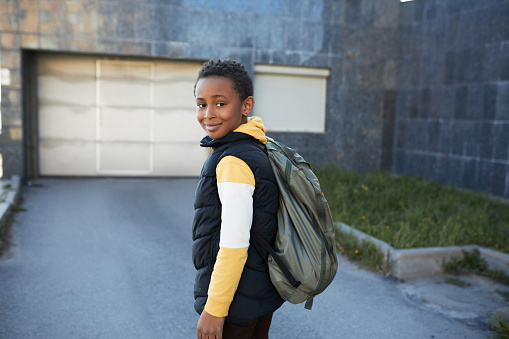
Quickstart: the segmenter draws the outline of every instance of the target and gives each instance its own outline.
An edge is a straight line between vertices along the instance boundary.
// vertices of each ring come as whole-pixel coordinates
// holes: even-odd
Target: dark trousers
[[[233,323],[225,322],[223,329],[223,339],[267,339],[270,337],[268,335],[273,313],[254,320],[245,322],[237,323]]]

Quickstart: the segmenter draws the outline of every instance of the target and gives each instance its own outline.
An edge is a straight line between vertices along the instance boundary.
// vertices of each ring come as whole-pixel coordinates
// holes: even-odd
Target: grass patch
[[[506,291],[496,290],[497,293],[502,296],[505,300],[505,301],[509,302],[509,291]]]
[[[9,183],[5,184],[1,187],[6,190],[12,189],[11,188],[11,184]]]
[[[509,253],[509,204],[496,197],[488,194],[459,189],[420,177],[395,176],[388,172],[380,171],[364,174],[343,170],[337,167],[326,167],[316,171],[324,194],[327,198],[333,218],[386,242],[396,249],[424,247],[464,245],[474,244]]]
[[[446,283],[457,286],[463,288],[464,288],[471,285],[458,278],[454,277],[446,277],[445,279],[445,283]]]
[[[509,285],[509,276],[505,272],[498,270],[492,270],[488,269],[488,265],[485,259],[481,257],[479,249],[476,249],[470,253],[466,251],[463,251],[463,258],[454,257],[448,262],[443,262],[442,265],[446,273],[458,275],[474,273],[478,275],[487,277],[502,284]]]
[[[341,254],[345,255],[350,260],[356,261],[363,267],[388,275],[392,269],[392,263],[390,259],[390,253],[385,254],[380,248],[373,243],[365,239],[361,241],[351,232],[350,233],[346,233],[336,230],[336,239],[340,245],[338,248]]]
[[[492,326],[495,332],[495,333],[492,338],[505,339],[509,339],[509,321],[502,319],[495,319]]]

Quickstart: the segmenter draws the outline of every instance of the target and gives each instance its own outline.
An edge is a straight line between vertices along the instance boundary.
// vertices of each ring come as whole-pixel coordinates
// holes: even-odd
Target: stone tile
[[[438,86],[440,87],[433,87],[429,88],[429,107],[428,112],[425,116],[429,118],[449,119],[453,117],[454,110],[455,96],[455,91],[454,87]]]
[[[492,193],[496,195],[504,196],[508,196],[509,192],[508,181],[509,183],[509,165],[500,163],[494,163],[493,168],[493,179],[491,189]]]
[[[10,50],[5,50],[0,54],[0,58],[1,62],[0,63],[3,68],[12,68],[16,69],[21,67],[21,54],[19,50],[15,50],[9,51]]]
[[[468,89],[468,97],[466,111],[464,118],[477,120],[482,119],[484,113],[483,108],[484,110],[484,104],[483,100],[484,96],[484,86],[481,84],[477,84],[473,85],[470,85]]]
[[[182,0],[182,4],[183,6],[199,8],[205,8],[206,1],[204,0]]]
[[[123,4],[118,8],[117,21],[116,36],[121,39],[133,39],[135,36],[135,13],[137,10],[134,5],[135,4]]]
[[[483,76],[483,81],[496,81],[500,79],[501,75],[501,66],[503,72],[505,63],[503,62],[502,53],[502,46],[499,42],[494,44],[486,45],[484,51]],[[509,63],[509,56],[507,59],[507,63]]]
[[[0,7],[0,16],[3,20],[0,20],[0,31],[14,31],[18,30],[19,25],[19,21],[18,8],[16,3],[10,2],[5,3],[5,0]]]
[[[500,66],[500,80],[505,81],[509,81],[509,43],[505,43],[501,45],[501,60],[499,64]]]
[[[458,71],[457,70],[458,66],[456,62],[457,58],[457,52],[455,51],[450,51],[445,54],[445,66],[444,83],[447,84],[454,84],[457,80],[457,75]]]
[[[97,40],[93,39],[71,39],[70,50],[74,51],[83,52],[89,52],[91,53],[96,51],[97,49]]]
[[[287,51],[285,57],[285,63],[290,65],[299,66],[301,63],[301,55],[299,52],[295,52]]]
[[[58,6],[58,1],[39,1],[38,3],[39,9],[38,13],[39,21],[39,32],[43,34],[58,34],[61,23],[60,15],[63,14],[60,6]]]
[[[326,68],[329,67],[329,58],[327,54],[315,53],[310,53],[302,52],[301,55],[301,63],[300,61],[301,66],[310,67]]]
[[[268,16],[259,16],[256,21],[255,47],[259,49],[269,49],[271,46],[271,42],[270,38],[271,34],[271,22],[274,20]]]
[[[465,117],[466,117],[467,113],[468,91],[468,87],[466,86],[460,86],[456,87],[455,95],[454,116],[455,119],[461,119]]]
[[[476,189],[481,191],[490,192],[491,190],[493,174],[493,164],[491,161],[479,160],[477,164],[476,182]]]
[[[455,81],[461,82],[465,82],[469,81],[470,74],[471,56],[471,49],[464,49],[456,51],[456,57],[454,61],[455,77]]]
[[[480,125],[480,133],[479,137],[480,153],[480,157],[491,160],[493,155],[494,147],[496,140],[494,134],[494,122],[482,122]]]
[[[20,40],[20,35],[16,33],[3,33],[1,34],[0,35],[0,47],[2,50],[11,49],[16,49],[20,48],[21,45]]]
[[[496,85],[484,84],[483,88],[482,99],[483,103],[482,110],[482,120],[491,120],[495,119],[495,116],[497,112],[497,107],[498,89]]]
[[[271,31],[270,32],[270,48],[274,50],[283,51],[285,50],[285,21],[283,20],[279,20],[273,19],[270,26]]]
[[[488,9],[491,13],[489,14],[488,29],[488,42],[492,43],[497,42],[505,41],[509,40],[509,20],[507,19],[509,16],[509,3],[498,6],[489,7]]]
[[[496,119],[499,120],[503,120],[508,121],[509,119],[509,83],[502,83],[498,85],[498,102],[497,106]]]
[[[440,124],[442,124],[438,121],[432,121],[427,123],[427,134],[428,132],[427,141],[427,150],[433,152],[439,152],[440,146]]]
[[[397,2],[388,0],[381,0],[377,1],[374,1],[374,15],[373,26],[383,28],[398,28],[399,22],[401,4]]]
[[[266,50],[262,50],[258,49],[256,50],[255,63],[268,64],[270,64],[272,60],[272,56],[270,52]]]
[[[168,46],[168,52],[167,57],[174,58],[184,58],[189,56],[189,44],[187,43],[170,42]]]
[[[97,27],[98,33],[98,37],[111,39],[116,37],[118,22],[118,16],[117,7],[115,3],[105,2],[99,2],[98,13],[98,23]]]
[[[150,56],[152,53],[152,47],[151,43],[145,42],[120,41],[117,43],[118,53],[127,55],[138,56]]]
[[[343,50],[343,25],[339,24],[334,24],[330,26],[330,36],[329,40],[330,50],[329,48],[330,53],[338,55],[342,55]]]
[[[429,112],[430,108],[430,89],[428,88],[423,88],[421,89],[420,90],[420,97],[419,104],[418,117],[425,118],[430,116]]]
[[[39,29],[38,24],[38,9],[31,0],[18,0],[19,6],[18,18],[19,22],[19,28],[21,32],[32,33],[37,33]]]
[[[22,48],[33,49],[38,49],[40,45],[39,36],[40,35],[28,34],[23,34],[20,36],[21,40],[21,46]]]
[[[21,88],[13,88],[2,86],[1,90],[2,102],[2,108],[8,111],[15,112],[16,110],[21,108]],[[8,118],[11,118],[7,115],[1,114],[3,115],[2,124],[10,125],[14,122]]]
[[[56,51],[59,49],[60,40],[59,37],[55,36],[40,36],[39,40],[40,48],[42,49]]]
[[[183,10],[179,9],[175,9],[175,13],[171,7],[163,6],[156,6],[153,10],[153,15],[150,24],[149,39],[157,41],[180,41],[185,42],[187,39],[186,32],[187,32],[183,24],[178,16]],[[144,35],[147,33],[145,27],[140,34]],[[143,18],[143,11],[138,14]],[[176,31],[176,27],[180,27],[180,30]],[[170,26],[167,22],[173,23]]]
[[[493,154],[493,158],[499,160],[509,160],[509,124],[495,124],[493,130],[494,140],[495,142]]]
[[[464,168],[463,173],[463,186],[466,188],[471,189],[475,189],[477,185],[476,174],[477,161],[475,160],[464,160],[463,163]]]
[[[1,86],[6,87],[15,88],[19,89],[22,87],[21,76],[21,69],[8,69],[8,72],[9,80],[8,84],[4,84]],[[6,112],[2,112],[3,115]],[[4,81],[4,79],[1,80]]]
[[[207,3],[207,8],[210,9],[222,10],[223,8],[223,1],[221,0],[208,0]]]
[[[383,121],[382,138],[381,147],[382,145],[382,150],[391,150],[392,152],[394,141],[394,133],[395,125],[394,120],[388,120],[384,119]]]
[[[285,33],[286,37],[285,48],[286,50],[297,51],[301,50],[301,40],[303,32],[302,21],[294,19],[290,19],[285,22]]]
[[[452,152],[452,145],[453,121],[451,120],[446,120],[441,122],[440,126],[439,137],[439,152],[445,154],[451,154]]]
[[[113,39],[109,39],[105,38],[103,39],[99,38],[96,44],[96,50],[98,53],[109,54],[114,54],[112,55],[118,54],[118,44],[117,40]]]
[[[420,69],[420,57],[416,56],[411,56],[411,57],[400,60],[398,72],[398,86],[403,87],[416,87],[420,82],[420,76],[421,78]]]
[[[142,40],[154,40],[153,34],[154,32],[153,26],[156,22],[155,18],[156,14],[155,7],[150,4],[146,5],[141,3],[134,12],[134,38]],[[159,17],[158,23],[166,21],[171,23],[171,12],[170,15],[163,18]],[[163,12],[167,15],[167,11]]]
[[[436,53],[428,54],[423,56],[420,62],[420,67],[421,73],[420,82],[421,86],[429,86],[440,85],[445,83],[445,56],[441,51]]]
[[[466,77],[467,81],[472,82],[481,82],[483,79],[484,73],[483,75],[484,55],[484,48],[474,48],[470,50],[469,66],[468,67],[469,71]]]

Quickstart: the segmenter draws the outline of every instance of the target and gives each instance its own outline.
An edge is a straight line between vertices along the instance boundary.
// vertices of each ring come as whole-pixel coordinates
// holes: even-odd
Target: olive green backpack
[[[283,299],[292,303],[297,304],[306,301],[305,308],[311,309],[314,296],[324,291],[327,286],[331,283],[337,271],[338,264],[335,249],[335,238],[334,227],[328,204],[322,192],[317,178],[310,166],[296,151],[276,141],[269,140],[266,145],[268,156],[275,175],[279,191],[278,229],[273,246],[269,245],[263,238],[252,232],[252,243],[261,255],[261,246],[269,252],[268,262],[271,281]]]

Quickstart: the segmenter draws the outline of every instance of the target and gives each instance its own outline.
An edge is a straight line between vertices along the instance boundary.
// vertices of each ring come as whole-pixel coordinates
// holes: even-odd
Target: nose
[[[208,105],[205,110],[204,118],[209,119],[212,117],[213,117],[213,110],[210,105]]]

